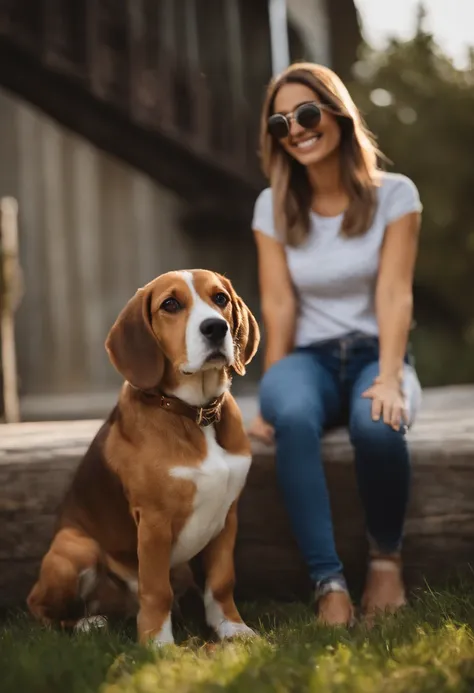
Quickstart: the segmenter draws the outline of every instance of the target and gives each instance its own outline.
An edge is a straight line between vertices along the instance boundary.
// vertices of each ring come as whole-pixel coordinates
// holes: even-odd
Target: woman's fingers
[[[394,430],[399,431],[402,421],[402,406],[399,404],[395,404],[392,410],[390,424]]]
[[[395,413],[395,407],[393,402],[389,398],[383,402],[383,420],[386,425],[391,425],[392,419]]]
[[[399,398],[393,405],[391,419],[390,424],[394,429],[398,431],[402,427],[408,427],[408,415],[403,398]]]
[[[382,400],[376,397],[373,399],[372,408],[372,419],[377,422],[380,418],[382,414],[383,410],[383,405]]]

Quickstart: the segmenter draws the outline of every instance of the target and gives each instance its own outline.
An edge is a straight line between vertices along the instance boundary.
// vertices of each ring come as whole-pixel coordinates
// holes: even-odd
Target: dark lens
[[[268,131],[271,135],[277,139],[281,139],[288,136],[289,130],[288,123],[286,117],[280,114],[273,114],[268,120]]]
[[[308,129],[314,128],[320,122],[321,116],[321,110],[315,103],[311,103],[301,105],[295,112],[295,117],[297,121],[303,128]]]

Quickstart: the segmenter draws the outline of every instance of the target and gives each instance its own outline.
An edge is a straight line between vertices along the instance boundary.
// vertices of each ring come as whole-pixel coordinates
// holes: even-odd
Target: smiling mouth
[[[322,133],[315,133],[311,138],[298,142],[293,145],[296,148],[303,150],[308,149],[315,145],[322,137]]]

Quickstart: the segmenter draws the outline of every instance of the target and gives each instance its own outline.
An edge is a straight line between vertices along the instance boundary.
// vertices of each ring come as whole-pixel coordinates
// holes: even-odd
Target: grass
[[[383,617],[370,632],[359,624],[351,632],[317,627],[308,607],[300,604],[243,604],[241,610],[248,623],[257,629],[262,637],[251,642],[215,644],[183,631],[178,632],[179,646],[169,646],[157,653],[136,644],[134,626],[129,624],[103,632],[70,635],[45,629],[33,624],[25,614],[13,614],[0,625],[0,690],[5,693],[215,693],[226,691],[237,693],[299,693],[305,691],[331,693],[462,693],[474,690],[474,590],[464,591],[434,593],[428,590],[412,597],[410,608],[393,617]]]

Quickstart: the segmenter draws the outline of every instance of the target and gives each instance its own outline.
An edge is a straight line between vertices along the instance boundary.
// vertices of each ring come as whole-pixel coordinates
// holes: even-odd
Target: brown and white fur
[[[234,603],[234,547],[237,529],[237,502],[246,480],[251,460],[250,448],[239,409],[229,390],[231,369],[241,376],[257,350],[260,337],[257,322],[226,278],[206,270],[167,272],[140,289],[124,308],[108,335],[106,346],[110,359],[125,381],[114,409],[97,434],[81,462],[61,508],[53,541],[41,564],[39,578],[26,600],[32,614],[44,622],[87,628],[102,622],[99,617],[127,609],[132,614],[138,600],[137,628],[140,642],[174,643],[171,621],[173,591],[170,576],[175,572],[186,580],[187,562],[201,552],[205,576],[204,602],[207,621],[221,639],[252,632],[243,622]],[[199,408],[222,394],[221,420],[205,427],[184,416],[158,406],[158,391]]]

